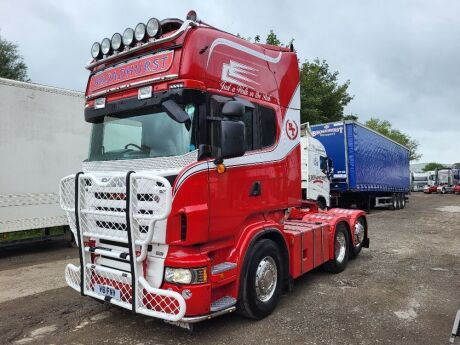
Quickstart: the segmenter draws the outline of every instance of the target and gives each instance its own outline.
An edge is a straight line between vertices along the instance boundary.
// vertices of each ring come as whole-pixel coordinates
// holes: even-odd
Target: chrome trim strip
[[[102,64],[138,51],[148,47],[173,40],[180,36],[186,31],[189,26],[197,26],[197,22],[186,20],[177,31],[172,34],[172,35],[144,43],[138,46],[136,46],[128,50],[123,51],[115,55],[108,56],[107,58],[99,60],[89,63],[86,67],[86,69],[90,70],[95,67]]]
[[[236,310],[236,306],[232,306],[232,307],[227,308],[220,311],[205,315],[193,317],[184,317],[178,322],[195,323],[200,322],[206,320],[225,314],[230,313]]]

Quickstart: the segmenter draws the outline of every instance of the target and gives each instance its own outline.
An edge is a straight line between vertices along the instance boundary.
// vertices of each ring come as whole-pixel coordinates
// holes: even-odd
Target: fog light
[[[131,46],[133,44],[134,40],[134,31],[132,28],[128,28],[124,30],[122,38],[123,44],[127,47]]]
[[[143,41],[146,35],[146,28],[145,24],[141,23],[139,23],[135,28],[135,37],[136,41],[140,42]]]
[[[99,43],[98,42],[94,42],[91,49],[91,54],[94,59],[100,58],[102,54],[101,53],[101,47]]]
[[[111,42],[109,38],[104,38],[101,43],[101,50],[104,55],[106,55],[110,53],[111,51]]]

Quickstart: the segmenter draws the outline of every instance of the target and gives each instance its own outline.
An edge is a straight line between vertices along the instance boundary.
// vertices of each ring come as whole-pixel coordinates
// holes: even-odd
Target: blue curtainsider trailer
[[[410,190],[409,151],[406,147],[359,123],[352,121],[344,121],[311,126],[312,135],[324,145],[328,157],[332,159],[333,165],[333,175],[331,179],[331,204],[340,207],[357,207],[368,211],[374,207],[389,207],[393,209],[405,208],[406,198]]]

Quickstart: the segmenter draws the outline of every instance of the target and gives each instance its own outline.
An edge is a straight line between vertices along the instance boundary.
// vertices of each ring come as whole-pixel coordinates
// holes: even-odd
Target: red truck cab
[[[335,209],[321,211],[313,204],[301,200],[300,135],[300,95],[298,58],[291,49],[252,43],[202,23],[192,11],[185,21],[177,19],[158,20],[154,18],[143,24],[93,45],[86,95],[85,120],[93,125],[90,152],[81,172],[61,180],[61,202],[79,245],[80,266],[68,265],[65,274],[68,285],[81,293],[143,314],[186,325],[239,309],[245,315],[259,320],[273,311],[283,290],[289,287],[293,279],[321,265],[334,272],[343,271],[349,258],[356,257],[363,247],[368,247],[367,220],[364,211]]]

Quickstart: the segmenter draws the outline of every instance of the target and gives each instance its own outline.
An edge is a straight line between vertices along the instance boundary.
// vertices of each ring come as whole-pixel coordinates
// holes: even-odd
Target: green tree
[[[310,124],[315,124],[342,120],[344,116],[343,112],[345,107],[353,98],[348,92],[349,80],[342,84],[338,80],[339,71],[331,72],[328,63],[324,60],[315,59],[313,62],[306,61],[300,65],[300,83],[301,105],[301,122],[310,122]]]
[[[266,44],[277,46],[279,46],[281,45],[281,41],[279,40],[277,36],[272,29],[270,32],[267,36],[266,40]],[[257,34],[256,38],[258,36]]]
[[[19,53],[18,45],[14,43],[8,41],[4,39],[0,35],[0,77],[22,81],[30,81],[27,75],[27,67],[23,60],[23,57]]]
[[[410,160],[417,160],[421,158],[421,154],[417,151],[419,145],[417,141],[413,139],[408,135],[400,131],[401,130],[394,129],[389,121],[376,118],[372,118],[366,122],[366,126],[382,134],[406,147],[409,149],[409,156]]]
[[[441,169],[444,168],[444,165],[440,163],[434,162],[430,162],[429,164],[428,162],[422,170],[426,172],[427,171],[433,171],[437,169]]]
[[[359,121],[358,120],[358,116],[356,115],[351,114],[343,116],[343,120]]]

